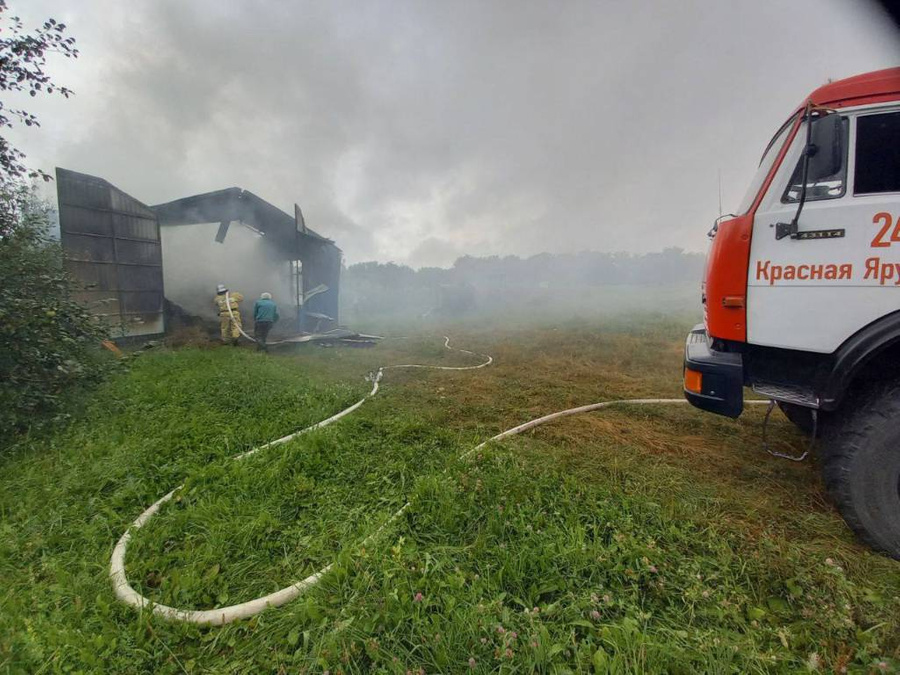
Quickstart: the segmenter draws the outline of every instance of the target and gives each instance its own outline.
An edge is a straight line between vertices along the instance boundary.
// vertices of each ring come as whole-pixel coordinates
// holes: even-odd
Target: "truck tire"
[[[807,435],[811,435],[813,432],[814,423],[811,409],[800,405],[778,401],[778,406],[786,417],[790,421],[800,430]]]
[[[824,441],[823,472],[826,486],[843,518],[860,539],[871,547],[900,561],[900,386],[894,385],[864,399],[831,424]]]

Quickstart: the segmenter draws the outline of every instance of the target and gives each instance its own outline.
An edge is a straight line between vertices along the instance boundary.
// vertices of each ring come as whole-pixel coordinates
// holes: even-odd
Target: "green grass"
[[[494,354],[496,365],[478,371],[387,371],[382,392],[345,421],[236,462],[228,457],[331,415],[369,391],[363,376],[376,365],[403,362],[461,365],[474,359],[445,351],[439,338],[388,340],[369,350],[306,348],[265,357],[243,349],[158,349],[141,355],[94,394],[77,420],[51,434],[20,440],[0,461],[0,672],[463,672],[474,659],[475,672],[798,672],[818,663],[821,671],[896,672],[900,657],[900,565],[861,548],[823,497],[815,463],[796,465],[768,457],[759,449],[761,410],[749,410],[737,423],[683,407],[615,409],[553,423],[459,461],[460,454],[505,428],[554,410],[604,399],[680,395],[680,352],[685,323],[653,317],[640,323],[575,321],[543,329],[448,328],[456,346]],[[334,571],[302,598],[250,620],[215,629],[168,623],[117,603],[107,577],[110,552],[121,533],[146,506],[183,481],[185,489],[134,537],[125,562],[132,585],[156,601],[196,610],[240,602],[278,589],[336,559]],[[805,441],[779,416],[771,434],[780,449],[797,452]],[[361,542],[409,498],[413,506],[374,542]]]

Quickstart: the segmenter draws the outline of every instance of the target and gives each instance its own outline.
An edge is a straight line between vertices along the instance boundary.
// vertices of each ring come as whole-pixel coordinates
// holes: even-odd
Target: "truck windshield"
[[[798,115],[794,115],[782,126],[772,139],[764,152],[758,168],[752,180],[747,192],[738,209],[737,213],[742,214],[747,212],[752,204],[762,184],[769,172],[785,142]]]

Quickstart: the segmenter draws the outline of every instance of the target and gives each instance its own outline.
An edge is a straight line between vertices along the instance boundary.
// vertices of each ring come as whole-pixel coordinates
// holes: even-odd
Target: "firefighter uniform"
[[[243,299],[243,294],[236,292],[219,292],[215,297],[214,301],[217,308],[220,320],[221,338],[223,342],[232,342],[236,344],[239,338],[242,325],[239,304]],[[233,314],[233,320],[228,308],[228,300],[230,300],[231,313]]]

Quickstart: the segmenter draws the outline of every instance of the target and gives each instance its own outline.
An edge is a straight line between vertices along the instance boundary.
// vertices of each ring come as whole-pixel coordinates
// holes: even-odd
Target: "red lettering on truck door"
[[[897,222],[897,225],[891,235],[890,241],[885,241],[884,238],[892,223],[892,215],[886,212],[879,212],[873,218],[873,223],[878,224],[879,220],[884,222],[882,227],[871,242],[871,247],[889,247],[893,241],[900,241],[900,233],[897,232],[900,227],[900,218]]]

